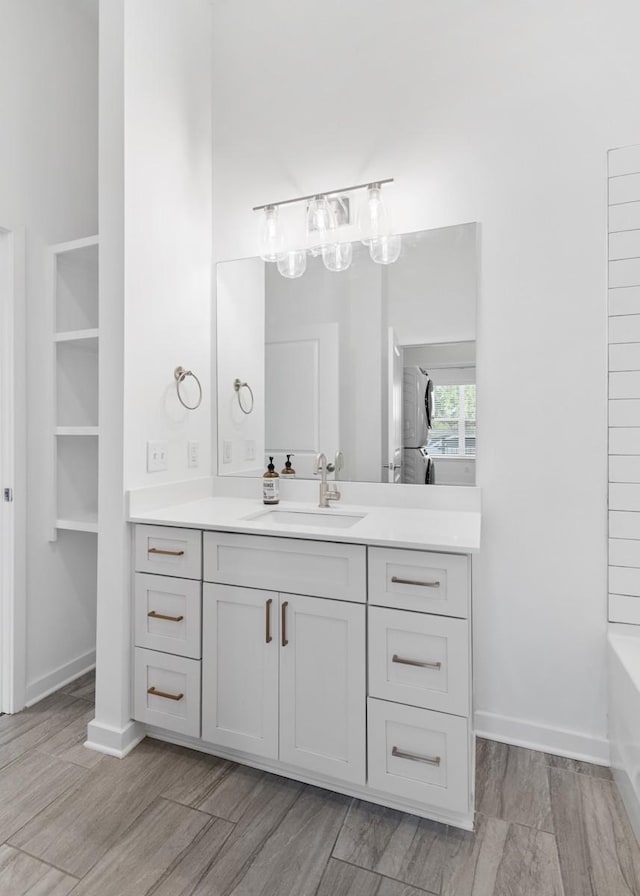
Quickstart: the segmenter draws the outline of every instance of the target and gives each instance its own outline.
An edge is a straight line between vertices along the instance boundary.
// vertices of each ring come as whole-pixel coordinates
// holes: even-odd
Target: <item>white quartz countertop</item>
[[[265,506],[261,500],[224,497],[209,497],[180,504],[176,504],[131,516],[130,522],[284,537],[463,553],[474,553],[480,549],[481,517],[480,512],[436,510],[340,504],[323,511],[314,504],[289,501],[281,501],[277,506]],[[275,523],[268,510],[287,511],[296,522]],[[320,521],[316,515],[334,518],[337,525],[318,525]],[[350,521],[335,518],[362,516],[347,527],[339,524]]]

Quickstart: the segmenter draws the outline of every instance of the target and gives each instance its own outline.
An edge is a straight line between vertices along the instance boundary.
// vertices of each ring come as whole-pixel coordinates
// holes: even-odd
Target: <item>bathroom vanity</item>
[[[209,498],[134,517],[134,716],[154,736],[309,783],[468,829],[473,825],[474,754],[471,715],[471,555],[479,549],[481,514],[386,507],[346,507],[324,510],[291,502],[269,509],[250,499]]]

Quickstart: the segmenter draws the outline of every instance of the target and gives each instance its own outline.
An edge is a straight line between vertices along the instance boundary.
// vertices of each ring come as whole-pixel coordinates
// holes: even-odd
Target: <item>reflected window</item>
[[[429,433],[427,449],[429,454],[437,456],[457,456],[476,457],[476,385],[468,384],[435,385],[433,395],[433,405],[432,428]]]

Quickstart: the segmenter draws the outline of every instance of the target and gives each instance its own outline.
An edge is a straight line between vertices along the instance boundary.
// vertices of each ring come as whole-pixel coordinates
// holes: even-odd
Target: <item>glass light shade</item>
[[[367,199],[363,212],[360,217],[361,240],[364,245],[369,245],[372,240],[389,236],[391,231],[390,217],[382,196],[382,191],[379,184],[371,184],[368,189]]]
[[[280,274],[287,279],[295,279],[302,276],[305,272],[307,262],[305,250],[295,250],[285,253],[277,262],[277,267]]]
[[[276,262],[284,256],[284,236],[281,230],[278,219],[278,208],[274,206],[267,206],[264,210],[264,217],[261,228],[260,241],[260,257],[267,262]]]
[[[324,246],[334,241],[334,233],[336,229],[336,221],[335,214],[326,196],[322,195],[317,195],[309,201],[307,212],[307,231],[311,246]]]
[[[352,244],[349,242],[339,242],[324,247],[322,252],[323,262],[328,271],[339,272],[347,270],[351,264],[353,256]]]
[[[379,264],[390,264],[395,262],[399,257],[401,250],[401,239],[400,235],[390,235],[371,240],[369,247],[370,256],[373,261]]]

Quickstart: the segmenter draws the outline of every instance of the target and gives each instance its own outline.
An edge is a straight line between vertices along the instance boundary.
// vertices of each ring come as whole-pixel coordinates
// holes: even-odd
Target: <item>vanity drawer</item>
[[[371,607],[369,611],[369,696],[467,717],[469,711],[469,622],[461,619]]]
[[[201,661],[136,647],[135,654],[134,716],[136,720],[171,731],[195,737],[200,737]]]
[[[369,698],[368,703],[368,748],[369,764],[368,783],[371,788],[413,801],[456,812],[468,812],[470,799],[469,780],[469,739],[466,719],[454,716]]]
[[[137,525],[135,533],[135,571],[199,580],[201,578],[201,553],[202,534],[200,530],[144,525]]]
[[[469,611],[470,577],[470,565],[467,556],[460,555],[382,548],[370,548],[368,561],[369,577],[369,602],[376,605],[448,616],[467,618]]]
[[[360,602],[366,602],[366,548],[362,545],[214,532],[204,532],[204,580],[210,582],[251,587],[281,592],[301,594]]]
[[[201,658],[201,583],[197,581],[142,573],[136,573],[134,590],[135,612],[135,642],[137,646],[197,659]]]

